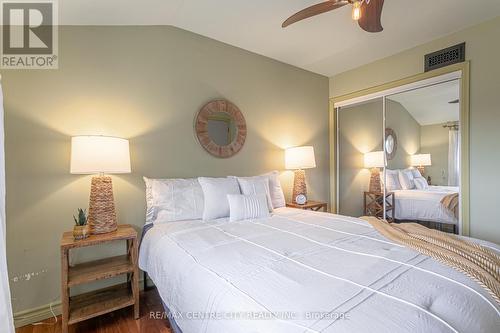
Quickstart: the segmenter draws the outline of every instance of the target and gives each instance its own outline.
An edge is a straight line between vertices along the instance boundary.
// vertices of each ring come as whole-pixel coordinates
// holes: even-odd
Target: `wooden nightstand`
[[[309,201],[306,204],[302,205],[294,203],[286,203],[286,207],[302,209],[305,210],[320,211],[321,209],[325,212],[327,212],[327,203],[323,202]]]
[[[364,192],[364,215],[369,216],[374,216],[381,219],[383,218],[384,212],[383,198],[384,194],[382,193],[368,192]],[[386,206],[385,204],[386,220],[390,222],[394,222],[395,199],[394,192],[387,192],[385,196]],[[389,211],[391,216],[389,218]]]
[[[62,332],[67,333],[69,325],[107,313],[129,306],[134,305],[134,318],[139,319],[139,272],[137,263],[138,257],[137,232],[130,225],[119,225],[117,230],[106,234],[92,235],[86,239],[75,241],[72,232],[65,232],[62,237],[60,246],[61,254],[61,275],[62,291],[61,295],[62,309]],[[70,249],[93,246],[120,240],[126,240],[128,252],[124,255],[79,264],[69,267],[69,261]],[[126,273],[131,284],[124,284],[98,290],[83,294],[70,297],[70,287],[99,280],[115,277]]]

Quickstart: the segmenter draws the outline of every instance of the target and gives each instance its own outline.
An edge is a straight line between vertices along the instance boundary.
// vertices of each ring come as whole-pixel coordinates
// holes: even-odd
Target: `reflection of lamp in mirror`
[[[383,168],[385,163],[384,162],[384,151],[377,151],[364,154],[364,164],[365,168],[370,169],[371,173],[369,188],[369,192],[376,193],[381,193],[382,191],[381,187],[380,170],[379,168]]]
[[[70,172],[73,174],[99,174],[92,177],[91,186],[88,222],[91,233],[96,234],[111,232],[117,229],[117,223],[111,177],[103,175],[108,174],[130,173],[131,169],[130,165],[129,144],[128,140],[114,137],[98,136],[77,136],[72,138],[71,151],[71,163]]]
[[[425,170],[425,166],[430,166],[432,165],[431,158],[431,154],[417,154],[411,156],[411,166],[413,166],[417,168],[421,174],[422,175],[424,174]]]
[[[291,170],[295,170],[293,192],[292,199],[294,203],[303,204],[307,203],[307,190],[304,169],[316,168],[314,149],[312,146],[303,146],[299,147],[289,148],[285,150],[285,168]]]

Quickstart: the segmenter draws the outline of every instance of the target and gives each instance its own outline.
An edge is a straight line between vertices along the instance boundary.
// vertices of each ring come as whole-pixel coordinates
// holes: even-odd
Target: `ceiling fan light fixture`
[[[352,18],[353,20],[358,21],[361,17],[361,1],[354,1],[353,4],[352,14]]]

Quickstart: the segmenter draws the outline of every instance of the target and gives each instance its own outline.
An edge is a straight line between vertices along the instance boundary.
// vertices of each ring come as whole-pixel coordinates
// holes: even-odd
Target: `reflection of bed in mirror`
[[[410,221],[427,222],[450,225],[455,234],[457,231],[458,219],[453,212],[447,209],[441,202],[444,197],[454,193],[458,193],[459,188],[454,186],[430,186],[426,189],[422,190],[417,189],[403,190],[394,190],[395,202],[395,217],[396,221]]]

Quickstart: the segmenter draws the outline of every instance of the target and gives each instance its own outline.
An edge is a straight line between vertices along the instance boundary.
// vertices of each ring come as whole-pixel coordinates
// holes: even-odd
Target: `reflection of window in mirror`
[[[232,143],[232,142],[236,136],[236,128],[235,123],[229,114],[224,113],[220,112],[215,114],[208,117],[208,124],[207,128],[209,137],[218,145],[222,146],[226,146]]]

